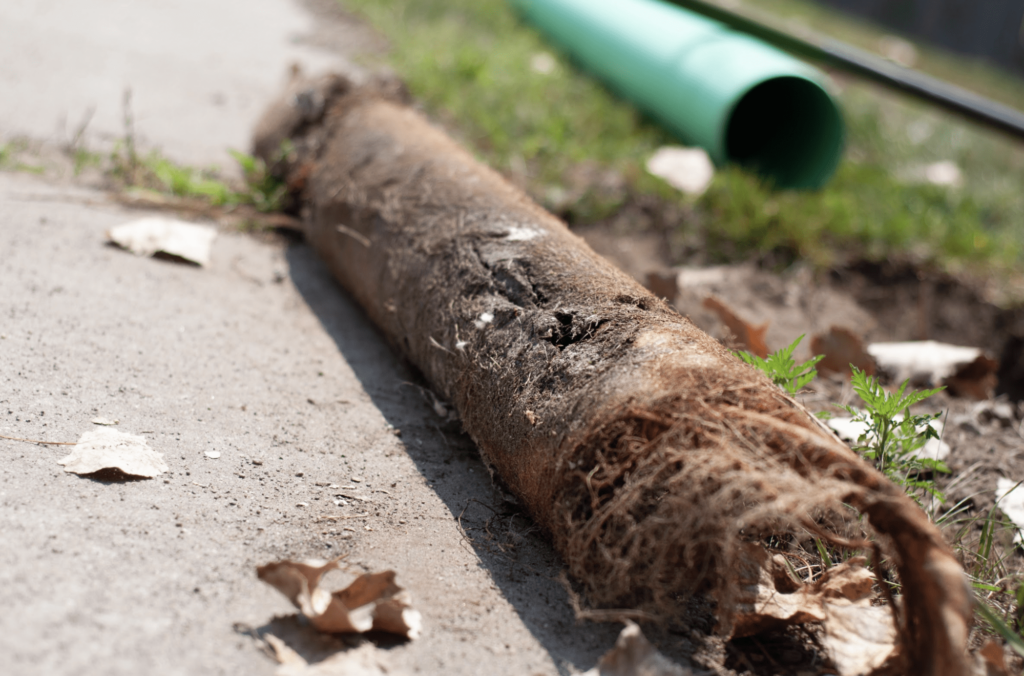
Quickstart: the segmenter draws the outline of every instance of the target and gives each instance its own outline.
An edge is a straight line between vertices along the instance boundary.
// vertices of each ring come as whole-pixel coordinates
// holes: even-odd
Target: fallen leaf
[[[700,148],[690,148],[675,146],[665,146],[658,149],[647,161],[645,166],[649,173],[664,180],[673,187],[687,194],[698,195],[703,194],[712,181],[714,174],[714,166],[706,152]]]
[[[832,661],[839,676],[860,676],[873,673],[887,664],[896,653],[896,635],[891,610],[884,606],[871,606],[869,600],[861,603],[844,604],[828,602],[824,604],[827,613],[822,644]]]
[[[1010,672],[1007,666],[1003,646],[998,642],[990,639],[979,649],[976,655],[978,666],[976,673],[982,676],[1010,676]]]
[[[978,401],[983,401],[991,398],[998,383],[999,362],[982,354],[971,362],[959,365],[954,373],[944,379],[943,383],[953,395]]]
[[[937,385],[943,380],[956,374],[959,368],[970,363],[984,355],[980,348],[957,346],[929,340],[885,343],[875,343],[868,345],[867,352],[873,357],[880,368],[892,372],[898,382],[909,379]]]
[[[597,666],[584,673],[583,676],[692,676],[692,670],[681,666],[671,661],[655,649],[643,635],[638,625],[628,620],[617,640],[614,648],[601,657]]]
[[[217,451],[207,451],[203,454],[208,458],[213,459],[219,459],[221,456],[221,452]]]
[[[141,256],[152,256],[159,253],[203,266],[209,265],[212,244],[216,236],[216,229],[175,219],[160,217],[147,217],[111,228],[107,234],[109,240],[121,247]]]
[[[58,461],[67,471],[81,475],[92,474],[101,470],[114,469],[134,477],[151,478],[169,470],[161,454],[154,451],[149,447],[144,437],[121,432],[114,429],[102,428],[94,431],[85,432],[71,451],[70,455]]]
[[[836,326],[831,326],[829,333],[812,336],[810,344],[811,354],[825,356],[817,365],[817,369],[824,373],[839,373],[847,375],[851,374],[850,364],[870,375],[875,375],[875,364],[873,358],[867,352],[863,342],[859,337],[847,328]]]
[[[679,294],[678,273],[674,271],[664,272],[652,271],[647,274],[645,287],[652,293],[657,296],[666,299],[669,304],[673,304]]]
[[[119,424],[119,421],[115,420],[111,420],[106,418],[101,417],[97,417],[91,420],[92,424],[104,426],[115,426]]]
[[[257,569],[258,577],[284,594],[310,621],[317,629],[325,632],[362,633],[372,629],[396,634],[412,640],[419,636],[421,629],[421,617],[419,612],[411,608],[410,594],[394,582],[396,573],[392,571],[360,575],[345,589],[331,593],[318,586],[323,575],[332,570],[340,569],[339,559],[327,562],[315,560],[306,562],[283,561],[268,564]]]
[[[890,660],[895,654],[897,636],[890,608],[872,605],[874,578],[871,572],[863,567],[864,557],[856,557],[826,570],[820,579],[810,584],[801,583],[789,575],[784,559],[780,556],[771,557],[761,546],[751,544],[744,551],[743,564],[738,568],[740,596],[736,601],[730,637],[743,637],[794,624],[821,623],[823,631],[821,644],[831,659],[839,676],[858,676],[870,674]]]
[[[734,336],[742,348],[761,358],[767,358],[768,350],[765,337],[769,325],[768,321],[760,326],[755,326],[744,321],[719,299],[714,296],[708,296],[701,304],[706,308],[713,311]]]

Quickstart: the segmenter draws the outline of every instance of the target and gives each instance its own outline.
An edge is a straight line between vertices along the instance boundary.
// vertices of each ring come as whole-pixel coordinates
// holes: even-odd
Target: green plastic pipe
[[[818,188],[828,181],[841,158],[844,132],[841,112],[823,85],[824,77],[819,71],[756,39],[731,30],[723,24],[657,0],[509,0],[522,14],[584,66],[667,126],[686,143],[703,147],[716,164],[738,163],[762,175],[779,188]]]

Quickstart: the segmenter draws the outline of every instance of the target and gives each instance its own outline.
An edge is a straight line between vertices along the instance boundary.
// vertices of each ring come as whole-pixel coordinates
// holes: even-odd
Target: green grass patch
[[[28,144],[22,139],[16,139],[11,141],[0,144],[0,170],[6,170],[40,175],[46,172],[46,167],[39,164],[24,161],[22,157],[28,154]]]
[[[79,157],[84,157],[86,162],[98,164],[113,181],[122,188],[140,188],[175,197],[204,203],[214,207],[230,208],[245,205],[264,213],[281,210],[288,190],[284,184],[272,176],[261,159],[233,150],[228,150],[242,170],[244,182],[241,186],[224,180],[216,169],[205,170],[179,164],[156,151],[140,157],[133,152],[134,144],[123,141],[118,143],[105,163],[94,153],[76,150],[73,157],[76,174],[81,164]]]
[[[658,191],[658,181],[642,173],[643,162],[658,146],[672,142],[670,136],[631,106],[620,101],[595,80],[582,74],[537,33],[521,23],[503,0],[345,0],[345,6],[358,11],[392,40],[390,60],[417,99],[480,159],[524,184],[537,200],[574,218],[594,220],[615,210],[625,199],[625,190],[588,179],[594,164],[604,171],[606,184],[617,182],[645,192]],[[534,69],[534,65],[550,65],[550,71],[542,74]]]
[[[644,162],[657,147],[677,141],[562,55],[538,33],[519,19],[504,0],[341,0],[389,37],[392,47],[388,59],[430,113],[485,161],[525,187],[535,199],[574,222],[594,221],[610,215],[631,199],[642,196],[683,203],[694,216],[680,227],[701,232],[711,258],[721,260],[783,252],[786,259],[803,258],[828,266],[857,256],[872,259],[900,256],[952,266],[1009,268],[1020,263],[1024,223],[1024,151],[1020,144],[868,85],[847,82],[839,96],[848,123],[847,154],[833,182],[818,192],[775,192],[739,169],[721,171],[700,200],[686,199],[643,171]],[[922,180],[925,165],[946,160],[957,163],[964,177],[961,187],[934,186]],[[818,28],[830,14],[790,0],[769,3],[781,12],[804,11],[798,18]],[[972,81],[1004,82],[995,70],[987,79],[977,76],[979,66],[972,64],[958,77]],[[852,41],[864,46],[882,34],[860,26]],[[546,73],[537,72],[538,59],[553,67]],[[951,63],[929,56],[948,71]]]

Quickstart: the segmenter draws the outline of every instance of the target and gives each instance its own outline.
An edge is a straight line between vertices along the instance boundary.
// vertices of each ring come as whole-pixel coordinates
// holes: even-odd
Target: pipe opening
[[[777,77],[751,88],[734,107],[727,126],[725,147],[727,158],[767,178],[778,188],[819,188],[830,178],[841,158],[843,138],[843,126],[840,113],[828,94],[817,83],[798,77]]]

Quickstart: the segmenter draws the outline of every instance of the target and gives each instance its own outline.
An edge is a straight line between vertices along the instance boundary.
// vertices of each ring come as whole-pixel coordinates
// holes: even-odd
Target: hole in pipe
[[[839,111],[826,92],[816,83],[797,77],[779,77],[764,82],[750,89],[735,106],[728,122],[725,147],[728,160],[739,164],[765,177],[778,188],[819,188],[830,178],[842,156],[843,126]]]

